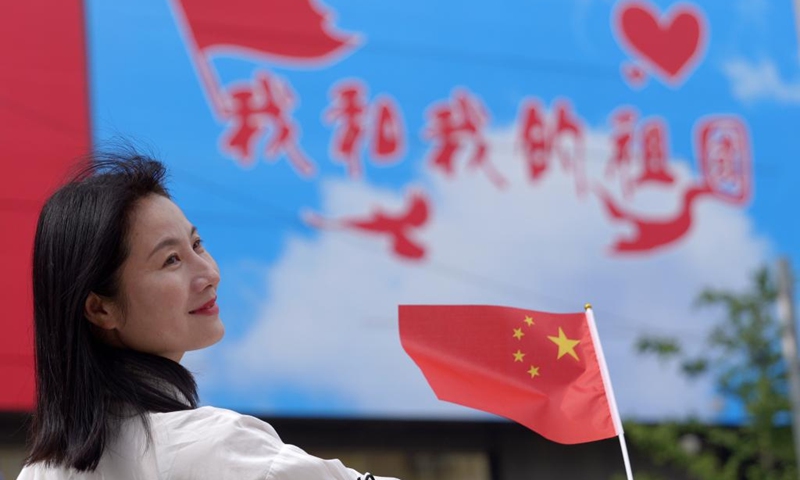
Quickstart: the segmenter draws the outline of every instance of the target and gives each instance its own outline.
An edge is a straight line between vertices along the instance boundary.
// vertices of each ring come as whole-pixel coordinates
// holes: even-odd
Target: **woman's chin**
[[[217,314],[216,321],[216,330],[215,335],[210,338],[212,338],[210,342],[202,348],[205,348],[213,345],[219,342],[223,339],[225,332],[225,328],[223,323]]]

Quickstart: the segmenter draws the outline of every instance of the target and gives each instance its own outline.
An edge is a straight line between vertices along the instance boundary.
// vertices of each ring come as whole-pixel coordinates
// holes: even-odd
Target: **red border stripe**
[[[3,306],[0,340],[0,411],[30,411],[34,405],[34,391],[32,333],[32,300],[30,270],[32,244],[38,212],[47,196],[65,177],[77,157],[89,149],[91,140],[85,40],[84,8],[81,1],[25,0],[6,4],[0,20],[0,48],[5,67],[0,74],[0,147],[3,151],[0,166],[0,262],[3,267],[0,277],[0,301]]]

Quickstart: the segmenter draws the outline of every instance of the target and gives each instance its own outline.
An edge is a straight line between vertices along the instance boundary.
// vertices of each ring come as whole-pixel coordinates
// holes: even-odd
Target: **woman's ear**
[[[104,330],[113,330],[119,326],[118,310],[111,300],[100,296],[93,292],[90,292],[86,299],[84,309],[84,313],[89,322],[98,327]]]

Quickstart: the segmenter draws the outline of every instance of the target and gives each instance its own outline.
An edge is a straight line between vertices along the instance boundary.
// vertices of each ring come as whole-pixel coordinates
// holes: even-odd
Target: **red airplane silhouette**
[[[386,214],[380,207],[374,209],[368,218],[330,220],[312,212],[305,213],[303,217],[309,225],[319,228],[343,228],[352,229],[374,234],[387,235],[391,237],[393,250],[396,254],[402,257],[416,260],[421,259],[426,255],[425,247],[409,237],[410,231],[426,224],[429,217],[429,202],[422,192],[412,191],[407,199],[405,211],[395,215]]]

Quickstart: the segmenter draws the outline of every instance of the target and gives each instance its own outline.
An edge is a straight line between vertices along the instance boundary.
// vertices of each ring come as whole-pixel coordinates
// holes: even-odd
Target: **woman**
[[[55,193],[41,210],[35,238],[33,266],[37,403],[31,433],[32,448],[19,479],[257,479],[272,480],[323,479],[350,480],[374,478],[344,467],[339,461],[324,461],[282,442],[272,427],[261,420],[219,408],[199,407],[195,381],[190,373],[178,363],[186,351],[203,348],[218,342],[225,332],[215,300],[221,273],[196,230],[170,198],[164,183],[165,170],[162,164],[134,153],[126,156],[94,158],[89,168]]]

